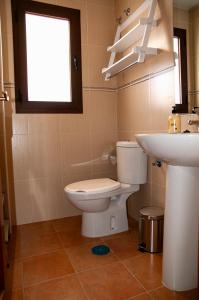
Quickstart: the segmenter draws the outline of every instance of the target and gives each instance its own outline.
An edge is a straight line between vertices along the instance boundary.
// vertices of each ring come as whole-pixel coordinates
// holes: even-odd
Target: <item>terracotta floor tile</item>
[[[127,299],[130,300],[132,299],[133,300],[152,300],[151,296],[149,294],[145,293],[144,294],[131,298]]]
[[[117,259],[111,252],[108,254],[103,256],[99,256],[92,254],[91,249],[92,247],[96,245],[96,243],[88,243],[82,246],[76,247],[75,247],[68,249],[67,252],[74,268],[76,271],[80,271],[98,267],[105,264],[111,263],[117,260]]]
[[[146,289],[153,289],[158,287],[162,285],[161,281],[162,277],[162,256],[159,254],[145,254],[139,257],[129,259],[124,261],[124,263],[129,270],[140,280]]]
[[[197,289],[189,291],[183,292],[174,292],[164,287],[157,289],[149,293],[151,294],[152,299],[157,300],[198,300],[199,298],[199,290]]]
[[[101,240],[98,238],[90,238],[84,237],[82,236],[80,231],[74,230],[76,231],[65,231],[59,232],[57,233],[64,247],[67,248],[75,246],[79,246],[86,243],[93,241],[95,242],[99,242]]]
[[[52,221],[53,227],[56,232],[66,231],[70,231],[77,230],[81,231],[81,224],[82,216],[72,216],[74,217],[69,217]]]
[[[35,233],[30,235],[26,235],[18,237],[16,239],[12,244],[12,257],[13,259],[17,259],[35,255],[38,255],[53,251],[55,250],[63,247],[56,233],[48,233],[44,234],[38,232],[37,234]]]
[[[139,255],[142,255],[142,253],[136,249],[138,249],[138,242],[133,239],[132,236],[126,236],[126,237],[114,239],[106,240],[107,245],[111,248],[114,253],[121,259],[125,259]]]
[[[59,277],[72,273],[74,273],[74,270],[69,260],[67,255],[64,250],[60,250],[55,252],[43,255],[33,257],[25,260],[23,264],[23,274],[24,286],[28,286],[34,284],[39,283],[43,281]]]
[[[44,222],[38,222],[29,224],[21,225],[20,225],[16,227],[16,232],[19,236],[20,235],[24,237],[27,236],[34,234],[34,235],[41,234],[45,234],[52,233],[54,230],[52,223],[52,221],[46,221]]]
[[[78,280],[77,280],[75,276],[69,276],[71,277],[67,277],[60,279],[54,280],[45,283],[30,287],[25,289],[25,300],[84,300],[88,299],[86,298]]]
[[[84,287],[89,298],[93,300],[120,300],[129,298],[143,292],[144,290],[137,280],[131,276],[121,263],[118,262],[95,270],[79,273],[78,276]]]
[[[115,234],[108,236],[102,237],[102,239],[106,241],[109,240],[113,239],[127,237],[128,239],[128,237],[134,241],[138,243],[138,232],[139,231],[130,229],[127,231],[123,232],[116,234]]]
[[[24,300],[23,293],[23,292],[20,288],[19,290],[15,290],[13,291],[7,292],[5,296],[5,300]]]
[[[9,268],[7,270],[7,281],[8,289],[17,289],[22,288],[22,264],[21,262],[17,262],[12,261],[10,264]]]

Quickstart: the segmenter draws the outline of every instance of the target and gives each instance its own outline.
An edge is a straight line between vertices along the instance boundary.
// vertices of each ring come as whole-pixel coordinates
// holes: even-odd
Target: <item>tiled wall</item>
[[[158,1],[159,5],[156,15],[160,18],[159,26],[153,30],[152,37],[149,42],[157,47],[161,49],[157,57],[154,57],[148,60],[143,64],[137,65],[121,74],[119,80],[118,103],[118,131],[119,139],[135,139],[135,134],[147,132],[165,132],[167,129],[167,120],[170,113],[172,105],[174,105],[174,98],[173,75],[172,68],[173,62],[172,55],[172,43],[171,39],[172,25],[172,12],[173,10],[171,1],[163,1]],[[142,186],[140,191],[131,196],[128,202],[129,212],[134,218],[138,218],[139,207],[140,208],[146,205],[151,205],[164,206],[165,182],[166,165],[165,164],[160,168],[151,166],[154,159],[150,157],[148,163],[148,183]],[[129,6],[134,11],[134,6],[143,1],[124,1],[118,0],[116,3],[117,16],[122,15],[123,10]]]
[[[108,56],[105,50],[114,37],[115,29],[115,12],[114,1],[92,0],[49,0],[44,2],[76,8],[81,10],[81,29],[83,68],[83,114],[52,114],[15,114],[13,106],[12,118],[13,126],[13,136],[12,140],[13,146],[14,171],[17,224],[21,224],[73,215],[81,213],[70,204],[63,192],[64,186],[75,181],[104,176],[115,176],[115,168],[108,162],[101,159],[102,154],[110,145],[114,145],[117,139],[117,102],[116,79],[108,82],[104,81],[101,75],[101,68],[107,64]],[[13,77],[7,76],[7,83],[13,86]],[[11,31],[9,14],[9,30]],[[9,58],[12,62],[12,52]],[[8,47],[10,53],[12,47]]]

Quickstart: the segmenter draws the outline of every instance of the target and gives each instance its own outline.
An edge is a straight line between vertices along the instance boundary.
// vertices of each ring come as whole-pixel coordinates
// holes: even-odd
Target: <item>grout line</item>
[[[90,300],[90,297],[89,297],[85,288],[83,284],[79,278],[79,276],[76,276],[77,279],[85,295],[88,300]],[[91,298],[91,300],[92,300],[92,299]]]
[[[138,297],[139,296],[146,295],[146,294],[152,299],[150,295],[148,293],[144,292],[139,294],[138,294],[132,297],[130,297],[124,300],[132,300]]]
[[[147,290],[142,283],[136,276],[136,275],[132,273],[134,272],[130,272],[132,271],[128,269],[126,265],[122,262],[122,264],[130,275],[135,278],[135,279],[143,288],[146,293],[147,293]]]
[[[61,250],[65,248],[63,247],[58,247],[60,248],[51,249],[53,250],[48,250],[44,252],[30,255],[26,256],[22,256],[15,258],[15,257],[10,259],[11,262],[25,262],[25,261],[35,257],[44,255],[53,253],[59,251],[57,250]]]
[[[28,288],[35,287],[35,286],[51,282],[56,280],[60,280],[65,278],[74,276],[77,274],[73,273],[70,273],[62,275],[47,279],[42,280],[35,283],[30,284],[26,285],[24,285],[24,290]]]

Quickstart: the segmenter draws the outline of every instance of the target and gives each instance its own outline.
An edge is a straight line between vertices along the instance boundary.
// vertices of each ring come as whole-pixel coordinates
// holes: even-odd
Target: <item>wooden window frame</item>
[[[82,80],[81,57],[81,40],[80,17],[80,11],[76,9],[68,8],[44,3],[27,0],[12,0],[12,11],[13,29],[14,51],[15,86],[15,92],[16,112],[19,113],[83,113],[82,96]],[[26,40],[25,13],[30,13],[58,18],[66,19],[70,21],[70,35],[71,57],[71,82],[72,102],[62,102],[28,101],[27,69]]]
[[[180,59],[181,69],[181,87],[182,103],[180,104],[175,104],[176,112],[181,113],[188,113],[188,86],[187,63],[187,46],[186,29],[183,29],[174,27],[174,32],[173,36],[179,38],[180,44],[180,55],[181,61]]]

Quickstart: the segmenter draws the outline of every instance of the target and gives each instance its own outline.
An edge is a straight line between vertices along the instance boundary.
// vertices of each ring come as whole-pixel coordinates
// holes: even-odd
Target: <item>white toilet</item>
[[[71,203],[83,212],[82,219],[82,235],[88,237],[97,237],[110,235],[128,230],[128,225],[126,205],[126,201],[131,194],[139,190],[139,185],[146,183],[147,171],[147,157],[143,151],[136,142],[132,141],[124,142],[117,142],[116,148],[117,152],[117,168],[118,182],[109,178],[105,178],[88,180],[78,182],[67,185],[64,189]]]

